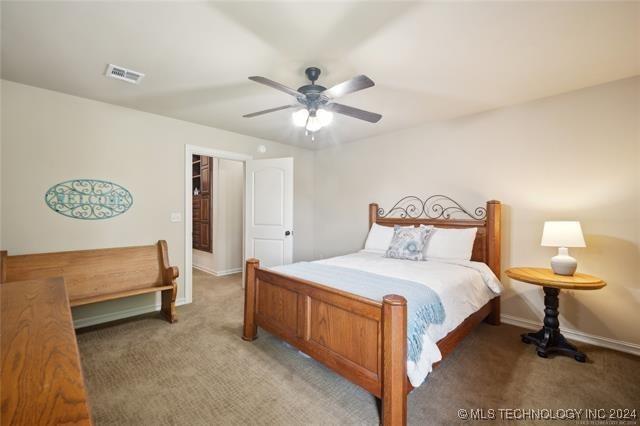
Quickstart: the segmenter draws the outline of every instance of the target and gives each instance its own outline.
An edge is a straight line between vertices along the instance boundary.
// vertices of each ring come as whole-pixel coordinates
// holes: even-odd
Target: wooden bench
[[[66,289],[62,277],[48,279],[7,283],[0,286],[1,309],[0,314],[1,356],[1,398],[0,425],[92,425],[91,416]]]
[[[168,251],[166,241],[159,241],[156,245],[101,249],[8,256],[6,251],[0,252],[0,283],[31,280],[40,280],[55,277],[64,277],[71,307],[78,306],[160,291],[162,303],[161,310],[166,319],[172,323],[177,321],[175,306],[177,287],[175,280],[179,274],[177,266],[169,266]]]

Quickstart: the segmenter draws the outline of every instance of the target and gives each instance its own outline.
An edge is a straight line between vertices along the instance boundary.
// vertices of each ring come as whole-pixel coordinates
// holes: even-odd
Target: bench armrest
[[[164,284],[172,284],[179,275],[179,271],[178,267],[169,265],[168,251],[167,244],[165,240],[159,240],[158,243],[158,247],[160,252],[161,264],[164,269],[163,272],[163,280]]]
[[[163,279],[165,284],[169,284],[173,282],[179,275],[179,271],[178,267],[174,266],[173,266],[166,268],[163,273]]]

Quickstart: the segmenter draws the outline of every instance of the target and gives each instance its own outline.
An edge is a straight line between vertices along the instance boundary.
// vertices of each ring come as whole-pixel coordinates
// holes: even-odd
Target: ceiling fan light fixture
[[[317,116],[310,116],[306,125],[306,130],[313,133],[321,129],[323,126],[321,119],[316,115]]]
[[[333,113],[327,110],[323,109],[319,109],[316,113],[316,115],[320,122],[322,126],[322,127],[327,126],[332,123],[333,117]]]
[[[292,118],[294,126],[299,127],[305,127],[309,114],[308,110],[303,108],[297,111],[296,111],[292,114]]]

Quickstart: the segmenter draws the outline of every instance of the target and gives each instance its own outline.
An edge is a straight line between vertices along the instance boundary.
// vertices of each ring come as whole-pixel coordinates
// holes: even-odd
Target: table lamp
[[[558,247],[558,254],[551,259],[551,267],[555,274],[569,276],[575,273],[577,266],[577,262],[575,258],[569,256],[568,247],[586,247],[581,227],[580,222],[576,221],[546,221],[544,224],[541,246]]]

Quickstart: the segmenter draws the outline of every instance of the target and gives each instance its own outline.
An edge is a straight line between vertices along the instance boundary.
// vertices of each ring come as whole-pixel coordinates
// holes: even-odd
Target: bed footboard
[[[387,295],[379,302],[315,283],[259,268],[259,260],[249,259],[246,263],[245,301],[243,339],[249,341],[256,339],[258,326],[279,337],[382,400],[382,424],[387,425],[401,425],[406,424],[408,386],[406,377],[407,307],[404,297],[396,295]]]

